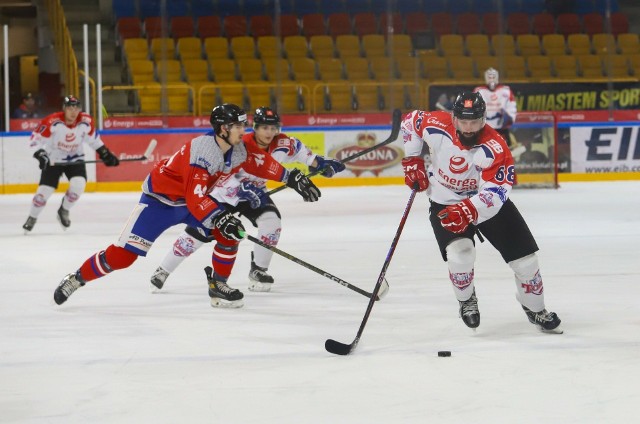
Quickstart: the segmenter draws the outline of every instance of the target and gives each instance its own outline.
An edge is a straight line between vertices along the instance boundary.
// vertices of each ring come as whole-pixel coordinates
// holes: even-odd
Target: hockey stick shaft
[[[369,153],[379,148],[391,143],[397,139],[399,135],[400,128],[402,121],[402,112],[398,109],[394,109],[392,117],[392,128],[390,136],[383,141],[373,146],[340,160],[343,164]],[[272,195],[288,187],[285,185],[280,186],[267,192],[268,195]],[[306,175],[308,177],[312,177],[322,172],[322,170],[318,169]]]
[[[352,290],[369,298],[371,298],[372,294],[349,283],[323,270],[300,259],[273,246],[271,246],[248,234],[246,234],[247,239],[254,243],[273,252],[309,269],[339,284]],[[377,297],[375,300],[379,300]]]
[[[375,299],[384,280],[387,269],[390,263],[397,245],[417,192],[413,190],[407,204],[395,235],[390,247],[370,300],[354,341],[349,345],[344,344],[328,338],[325,343],[325,349],[331,353],[341,355],[347,355],[353,351],[357,345],[362,335],[365,326],[371,313]]]
[[[157,145],[157,139],[152,139],[146,149],[142,156],[133,158],[129,158],[119,159],[119,162],[126,162],[143,161],[149,158]],[[73,165],[82,164],[105,163],[101,160],[87,160],[85,161],[81,161],[58,163],[51,163],[51,166],[56,166]]]

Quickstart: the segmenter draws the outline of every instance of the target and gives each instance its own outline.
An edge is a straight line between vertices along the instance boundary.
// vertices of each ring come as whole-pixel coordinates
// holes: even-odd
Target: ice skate
[[[209,296],[211,300],[211,307],[232,308],[241,308],[244,304],[243,299],[244,295],[240,290],[229,287],[225,282],[217,281],[213,278],[213,269],[210,267],[206,267],[205,272],[207,277],[209,288]]]
[[[24,233],[25,235],[31,232],[34,227],[37,220],[36,218],[29,216],[26,221],[23,225],[22,228],[24,229]]]
[[[480,316],[478,307],[477,298],[474,290],[471,296],[468,300],[464,301],[459,301],[460,307],[459,312],[460,316],[467,327],[474,329],[478,327],[480,323]]]
[[[162,268],[163,267],[158,267],[154,272],[150,280],[150,291],[153,293],[157,293],[162,289],[164,284],[170,273]]]
[[[57,215],[58,219],[64,230],[65,230],[70,226],[71,222],[69,218],[69,210],[63,208],[62,203],[59,209],[58,208]]]
[[[524,306],[522,307],[526,314],[529,321],[533,324],[537,326],[539,330],[546,333],[561,334],[564,332],[560,327],[561,321],[557,315],[553,312],[549,312],[544,309],[539,312],[534,312]]]
[[[255,263],[253,259],[253,251],[252,256],[251,269],[249,275],[250,282],[248,288],[250,291],[259,292],[269,292],[274,282],[273,277],[268,274],[266,268],[258,267]]]
[[[79,275],[75,272],[67,275],[63,279],[57,288],[54,293],[54,300],[56,304],[60,305],[64,303],[78,288],[85,285],[85,283]]]

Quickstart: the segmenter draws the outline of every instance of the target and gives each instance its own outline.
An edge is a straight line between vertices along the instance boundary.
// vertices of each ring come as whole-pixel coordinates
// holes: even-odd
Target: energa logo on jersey
[[[458,156],[453,156],[450,160],[449,169],[452,173],[457,174],[461,174],[465,172],[469,169],[469,165],[466,161],[464,157]]]

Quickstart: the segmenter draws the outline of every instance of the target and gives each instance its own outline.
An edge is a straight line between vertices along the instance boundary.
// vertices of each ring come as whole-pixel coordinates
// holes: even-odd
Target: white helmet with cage
[[[488,68],[485,72],[484,76],[485,78],[485,82],[489,89],[493,91],[497,86],[499,83],[499,73],[496,69],[492,68]]]

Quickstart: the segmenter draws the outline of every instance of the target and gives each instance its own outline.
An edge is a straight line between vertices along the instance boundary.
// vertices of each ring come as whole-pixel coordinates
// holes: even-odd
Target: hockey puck
[[[438,351],[438,357],[450,357],[451,355],[451,351]]]

